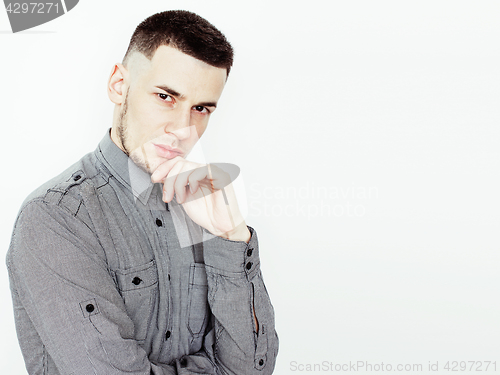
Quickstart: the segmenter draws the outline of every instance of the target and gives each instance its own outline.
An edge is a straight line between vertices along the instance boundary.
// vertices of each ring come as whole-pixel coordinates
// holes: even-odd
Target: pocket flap
[[[158,282],[158,277],[155,262],[153,259],[152,261],[146,264],[124,270],[117,270],[115,273],[118,285],[121,291],[126,291],[135,290],[152,286]]]

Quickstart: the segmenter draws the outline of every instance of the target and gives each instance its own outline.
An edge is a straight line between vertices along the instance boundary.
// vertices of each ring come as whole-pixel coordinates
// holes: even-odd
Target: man
[[[231,46],[217,29],[201,17],[186,11],[168,11],[151,16],[137,27],[122,64],[114,65],[108,84],[108,94],[115,107],[112,127],[96,149],[58,176],[39,188],[26,199],[17,218],[7,258],[18,337],[29,374],[106,374],[272,374],[278,347],[278,339],[274,327],[274,314],[261,274],[256,231],[246,225],[238,208],[231,182],[235,175],[221,166],[203,165],[188,161],[186,157],[205,130],[211,113],[215,110],[231,67],[233,55]]]

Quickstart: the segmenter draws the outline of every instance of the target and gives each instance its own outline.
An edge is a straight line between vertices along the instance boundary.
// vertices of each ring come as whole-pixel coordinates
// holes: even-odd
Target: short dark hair
[[[173,47],[184,53],[215,67],[226,69],[228,75],[233,62],[233,48],[221,32],[205,19],[192,12],[180,10],[172,10],[158,13],[149,17],[139,24],[133,34],[123,61],[124,66],[131,53],[138,51],[151,60],[159,46],[164,45]]]

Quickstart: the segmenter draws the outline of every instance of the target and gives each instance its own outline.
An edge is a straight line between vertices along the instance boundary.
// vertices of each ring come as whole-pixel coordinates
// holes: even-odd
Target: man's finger
[[[180,161],[173,165],[170,169],[164,181],[163,186],[163,199],[165,202],[169,202],[173,199],[175,192],[175,183],[178,177],[179,173],[182,169],[183,165],[184,164]]]
[[[191,194],[194,194],[200,186],[200,182],[206,178],[208,178],[208,170],[207,166],[202,166],[204,167],[197,168],[190,173],[188,181],[189,182],[190,190]]]
[[[151,178],[152,183],[156,183],[160,182],[164,180],[171,170],[179,161],[184,160],[186,160],[179,156],[176,157],[165,162],[159,165],[156,170],[152,173]]]
[[[200,168],[193,169],[191,164],[184,163],[181,169],[178,173],[174,183],[174,187],[176,198],[178,203],[182,203],[186,200],[187,190],[187,186],[189,182],[189,178],[193,171],[200,169]],[[166,178],[169,179],[169,177]]]
[[[209,188],[211,192],[222,189],[236,179],[239,174],[239,167],[233,164],[227,163],[214,163],[203,165],[187,161],[179,156],[160,165],[152,175],[152,182],[163,182],[164,202],[170,202],[173,198],[175,194],[179,202],[185,203],[187,192],[187,184],[192,196],[200,186],[203,185]]]

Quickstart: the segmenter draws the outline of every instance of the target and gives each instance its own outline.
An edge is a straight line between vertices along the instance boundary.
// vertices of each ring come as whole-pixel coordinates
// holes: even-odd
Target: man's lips
[[[160,144],[156,144],[152,143],[154,144],[157,155],[163,158],[170,159],[174,158],[177,156],[182,156],[183,152],[179,149],[170,147],[170,146]]]

